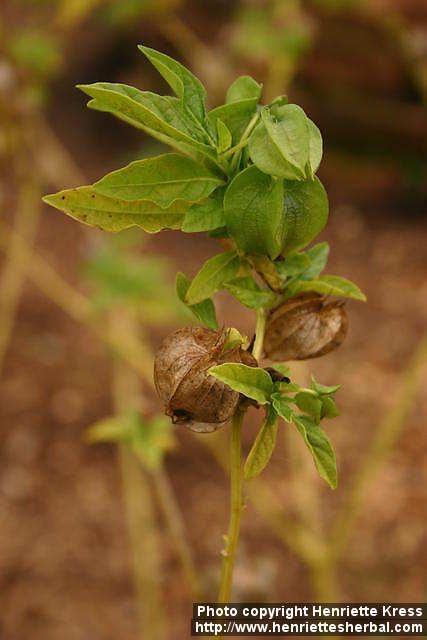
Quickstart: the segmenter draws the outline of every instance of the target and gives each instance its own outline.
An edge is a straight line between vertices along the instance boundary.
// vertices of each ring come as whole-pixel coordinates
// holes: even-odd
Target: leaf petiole
[[[259,112],[257,112],[252,118],[243,133],[240,141],[233,147],[232,147],[220,155],[221,159],[227,158],[237,153],[242,149],[248,144],[249,137],[253,130],[259,119]]]

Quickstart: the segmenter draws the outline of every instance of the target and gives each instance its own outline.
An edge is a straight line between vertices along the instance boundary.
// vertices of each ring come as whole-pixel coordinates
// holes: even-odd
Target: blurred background
[[[249,488],[234,592],[235,601],[426,601],[427,592],[426,330],[427,308],[427,8],[425,0],[58,0],[2,0],[0,18],[0,585],[0,637],[9,640],[183,639],[188,636],[192,597],[215,598],[220,553],[228,512],[228,484],[224,473],[226,429],[209,437],[171,428],[157,415],[161,408],[150,387],[152,352],[168,332],[190,320],[174,295],[174,275],[180,269],[190,277],[218,249],[213,239],[169,232],[153,237],[132,233],[113,237],[77,223],[41,203],[42,194],[90,182],[131,160],[162,151],[151,139],[105,114],[89,111],[75,84],[99,81],[122,82],[165,93],[165,85],[135,47],[141,42],[172,55],[191,68],[207,86],[212,106],[222,103],[225,90],[236,75],[250,74],[263,83],[265,101],[285,92],[314,119],[323,133],[325,152],[320,174],[331,198],[330,222],[320,238],[332,244],[328,272],[352,278],[367,294],[369,304],[349,303],[350,333],[343,347],[322,359],[291,367],[300,382],[312,371],[323,384],[343,384],[337,398],[342,414],[328,431],[338,455],[340,486],[335,493],[322,484],[289,427],[284,428],[270,468]],[[254,317],[225,294],[218,295],[218,318],[251,335]],[[250,446],[258,420],[254,410],[245,430],[245,449]],[[99,439],[114,443],[88,444]]]

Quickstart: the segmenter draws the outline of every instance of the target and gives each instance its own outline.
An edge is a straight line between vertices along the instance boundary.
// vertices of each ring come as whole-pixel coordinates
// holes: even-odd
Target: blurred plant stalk
[[[7,250],[3,267],[0,277],[0,374],[3,367],[5,357],[11,337],[28,266],[18,238],[23,238],[30,247],[36,238],[41,210],[42,185],[46,180],[65,179],[73,183],[83,179],[81,173],[71,157],[52,131],[43,114],[43,102],[33,95],[34,90],[43,90],[50,77],[33,79],[32,74],[24,78],[15,70],[6,45],[0,49],[0,62],[3,67],[4,80],[0,87],[0,117],[4,132],[4,160],[9,159],[12,167],[17,195],[17,203],[13,223],[17,236],[13,235]],[[6,25],[0,22],[0,37],[5,41],[11,35],[6,32]],[[62,36],[64,45],[68,34],[65,23]]]
[[[142,461],[138,461],[141,468],[141,474],[151,479],[151,483],[146,483],[151,495],[154,491],[172,542],[179,561],[191,596],[194,601],[201,597],[199,581],[191,549],[187,541],[187,534],[183,516],[162,459],[157,465],[144,470]],[[141,412],[148,411],[147,403],[141,392],[141,372],[136,370],[125,360],[118,361],[116,356],[115,370],[119,375],[114,386],[114,394],[116,411],[118,415],[128,412],[134,406],[135,410]],[[146,343],[142,335],[136,315],[127,309],[121,308],[111,311],[110,317],[111,334],[121,335],[125,334],[132,335],[135,343]],[[150,365],[151,375],[151,353],[147,346],[144,351]],[[156,531],[156,539],[160,538],[160,530]],[[120,450],[126,449],[126,445],[119,445]],[[137,460],[136,455],[131,452],[130,456]]]
[[[143,638],[164,640],[166,638],[165,619],[163,614],[164,606],[161,590],[161,562],[160,537],[156,520],[154,503],[148,477],[135,455],[126,444],[119,443],[118,448],[118,455],[121,474],[123,498],[132,559],[132,572],[134,577],[140,637]],[[140,411],[140,400],[139,379],[134,372],[121,361],[116,360],[113,369],[113,396],[115,413],[119,416],[124,415],[132,408]]]
[[[4,223],[0,223],[0,245],[4,248],[10,245],[9,239],[14,238],[19,249],[18,262],[22,261],[26,265],[31,264],[31,269],[25,274],[47,297],[53,301],[68,315],[78,322],[89,327],[111,350],[113,355],[121,359],[133,376],[133,384],[142,379],[151,386],[152,382],[152,352],[133,326],[126,322],[126,331],[123,326],[124,319],[117,318],[106,327],[101,323],[95,313],[91,300],[72,287],[42,258],[14,231],[9,231]],[[153,472],[156,493],[163,512],[166,523],[192,594],[196,596],[199,592],[198,580],[190,548],[186,541],[184,522],[166,471],[162,465],[158,470]],[[135,372],[138,376],[135,380]]]
[[[31,244],[36,233],[41,206],[40,201],[40,190],[39,186],[31,175],[26,184],[22,185],[15,214],[14,225],[16,233],[11,237],[11,241],[7,248],[4,263],[0,277],[0,374],[2,370],[5,357],[13,330],[17,309],[22,292],[26,275],[27,266],[25,256],[22,255],[22,246],[20,238]]]

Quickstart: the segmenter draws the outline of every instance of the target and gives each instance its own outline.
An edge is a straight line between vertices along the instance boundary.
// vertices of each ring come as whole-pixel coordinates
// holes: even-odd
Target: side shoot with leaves
[[[242,507],[242,483],[260,474],[271,459],[280,422],[286,427],[293,425],[303,439],[321,477],[334,489],[337,485],[336,458],[322,423],[339,415],[334,398],[339,386],[323,386],[313,378],[310,387],[303,388],[291,381],[286,361],[319,357],[338,347],[346,335],[348,322],[343,299],[366,300],[357,285],[340,276],[322,275],[330,250],[325,242],[306,248],[325,227],[328,217],[328,197],[316,173],[322,158],[322,138],[318,128],[298,105],[290,104],[286,96],[280,96],[268,105],[261,105],[262,86],[249,76],[238,77],[228,89],[224,104],[208,111],[205,91],[199,80],[176,60],[142,45],[141,51],[163,76],[175,95],[162,96],[121,84],[99,83],[79,86],[90,98],[88,107],[112,114],[172,148],[172,152],[137,161],[111,173],[91,185],[70,189],[45,197],[44,201],[82,222],[111,232],[137,226],[150,234],[174,228],[187,233],[205,232],[221,241],[226,249],[208,259],[191,281],[183,272],[176,275],[177,295],[203,326],[183,327],[166,338],[155,359],[155,385],[171,420],[197,431],[211,432],[232,421],[230,456],[232,500],[229,529],[223,560],[219,601],[229,601]],[[219,328],[212,296],[223,288],[245,306],[256,311],[255,338],[251,341],[233,328]],[[249,405],[255,405],[265,414],[249,454],[243,463],[240,437],[244,413]],[[276,364],[274,369],[259,366],[264,356]]]

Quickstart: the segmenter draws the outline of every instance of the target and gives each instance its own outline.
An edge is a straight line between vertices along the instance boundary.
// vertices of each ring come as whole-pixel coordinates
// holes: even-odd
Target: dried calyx
[[[213,366],[227,362],[240,363],[250,366],[258,366],[255,358],[240,345],[227,349],[228,330],[223,329],[215,331],[200,327],[184,327],[169,335],[163,342],[155,358],[154,371],[154,378],[157,391],[165,406],[165,411],[174,423],[180,423],[195,431],[208,432],[218,429],[234,415],[241,398],[240,394],[210,375],[207,371]]]
[[[267,323],[264,344],[265,353],[268,358],[274,361],[300,360],[319,357],[338,347],[343,341],[347,333],[348,323],[347,315],[342,301],[328,301],[324,298],[314,293],[289,299],[270,314]]]

